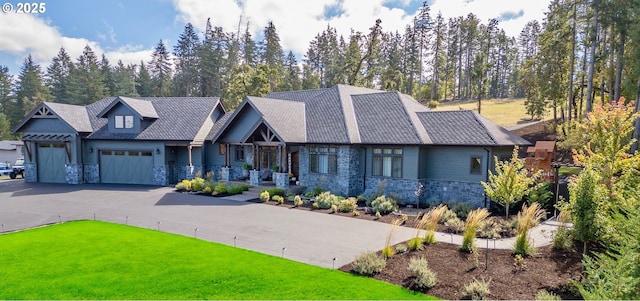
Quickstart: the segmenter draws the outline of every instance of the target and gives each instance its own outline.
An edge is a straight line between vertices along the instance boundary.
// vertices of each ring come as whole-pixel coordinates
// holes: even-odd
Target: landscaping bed
[[[429,268],[437,274],[437,284],[429,290],[422,290],[427,294],[450,300],[465,299],[464,286],[474,279],[491,280],[489,287],[490,293],[487,299],[534,300],[541,289],[551,292],[565,299],[582,299],[569,282],[569,279],[578,279],[581,272],[581,253],[574,249],[567,251],[554,251],[551,246],[540,248],[535,256],[524,258],[524,267],[520,268],[514,265],[514,257],[510,250],[489,250],[488,269],[485,269],[485,250],[480,248],[478,267],[473,269],[474,262],[472,254],[468,254],[460,251],[459,246],[445,243],[438,243],[426,246],[421,251],[409,251],[395,255],[387,260],[386,266],[382,272],[373,276],[373,278],[412,289],[414,278],[408,270],[409,259],[423,257],[427,259]],[[346,272],[352,272],[352,262],[339,269]]]

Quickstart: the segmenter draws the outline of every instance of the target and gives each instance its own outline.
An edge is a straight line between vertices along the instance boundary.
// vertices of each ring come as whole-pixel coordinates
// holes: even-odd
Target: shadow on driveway
[[[169,192],[164,195],[155,205],[156,206],[178,205],[193,206],[243,206],[248,205],[253,203],[246,202],[242,201],[228,200],[223,197],[214,197],[202,195],[197,195],[185,193],[173,192]]]
[[[160,188],[159,186],[141,185],[109,184],[81,184],[77,185],[67,184],[41,183],[27,183],[23,181],[13,181],[9,182],[0,182],[0,192],[10,192],[14,196],[46,195],[47,194],[61,194],[80,191],[127,191],[136,192],[134,191],[147,192]]]

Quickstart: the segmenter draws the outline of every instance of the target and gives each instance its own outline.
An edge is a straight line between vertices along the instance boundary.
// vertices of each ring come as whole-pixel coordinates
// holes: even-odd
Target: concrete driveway
[[[176,193],[169,187],[93,184],[74,185],[58,184],[26,183],[22,180],[0,181],[0,223],[5,231],[19,230],[62,221],[85,219],[94,219],[130,225],[184,235],[221,243],[277,256],[282,256],[284,247],[284,257],[293,260],[323,267],[332,268],[334,257],[336,268],[352,261],[361,252],[379,250],[383,247],[391,226],[386,224],[261,204],[226,199]],[[408,240],[416,234],[414,229],[400,227],[393,236],[393,243]]]

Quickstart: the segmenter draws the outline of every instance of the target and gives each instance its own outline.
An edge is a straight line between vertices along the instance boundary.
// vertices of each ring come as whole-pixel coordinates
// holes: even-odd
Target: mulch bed
[[[409,288],[413,286],[413,277],[407,269],[411,258],[423,257],[427,259],[429,268],[437,274],[437,283],[433,288],[422,292],[441,298],[453,300],[466,298],[463,287],[474,279],[491,280],[489,299],[534,300],[538,291],[543,290],[554,293],[565,299],[582,299],[569,283],[569,279],[578,279],[581,272],[581,254],[577,250],[565,251],[556,251],[549,247],[539,248],[537,254],[525,259],[526,267],[521,269],[514,266],[514,258],[509,250],[489,250],[488,268],[485,270],[485,250],[480,248],[478,266],[474,268],[473,255],[459,251],[459,246],[443,243],[437,243],[419,251],[409,251],[405,253],[395,255],[387,261],[387,265],[381,274],[376,274],[373,278]],[[345,272],[352,272],[351,264],[347,264],[339,269]]]

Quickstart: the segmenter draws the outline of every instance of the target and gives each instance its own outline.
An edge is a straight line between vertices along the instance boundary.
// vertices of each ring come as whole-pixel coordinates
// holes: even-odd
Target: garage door
[[[37,163],[38,181],[46,183],[66,183],[65,176],[66,153],[64,144],[60,143],[38,143],[37,154]]]
[[[135,184],[153,184],[153,153],[150,151],[120,151],[102,150],[100,153],[100,177],[102,183]]]

